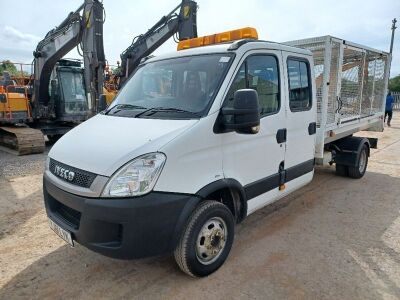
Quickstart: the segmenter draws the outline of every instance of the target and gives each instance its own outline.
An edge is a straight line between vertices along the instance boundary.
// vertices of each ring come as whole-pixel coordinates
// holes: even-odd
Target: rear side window
[[[253,89],[257,91],[259,100],[260,108],[261,109],[260,114],[261,117],[278,112],[280,107],[279,69],[276,57],[271,55],[252,55],[254,56],[249,56],[240,68],[228,92],[225,102],[225,106],[233,106],[233,99],[235,91],[242,89]]]
[[[312,102],[311,89],[310,70],[308,62],[302,60],[292,59],[288,59],[287,64],[288,68],[289,90],[289,104],[291,111],[299,111],[308,110],[311,108]]]

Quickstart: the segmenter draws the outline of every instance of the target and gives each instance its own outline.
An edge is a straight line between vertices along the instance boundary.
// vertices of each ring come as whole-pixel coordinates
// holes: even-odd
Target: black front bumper
[[[115,258],[126,259],[139,258],[169,253],[173,251],[178,241],[182,230],[194,208],[200,200],[198,196],[184,194],[172,193],[152,192],[141,197],[129,198],[104,199],[83,197],[66,192],[57,187],[44,177],[43,184],[44,198],[46,210],[49,217],[60,226],[72,233],[73,240],[96,252]]]

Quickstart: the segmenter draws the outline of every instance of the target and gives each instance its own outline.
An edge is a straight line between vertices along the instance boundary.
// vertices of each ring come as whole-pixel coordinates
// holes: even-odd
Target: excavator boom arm
[[[197,7],[197,2],[190,0],[182,0],[182,3],[180,4],[167,15],[163,17],[151,28],[144,34],[136,37],[132,43],[121,55],[120,87],[124,83],[140,63],[141,60],[153,52],[177,32],[179,40],[183,40],[197,37],[197,25],[196,21]],[[179,14],[175,13],[179,8]]]
[[[97,0],[85,0],[84,4],[79,7],[75,12],[70,13],[68,17],[56,28],[48,32],[46,36],[37,46],[36,51],[34,51],[34,69],[33,96],[32,101],[34,109],[34,116],[40,116],[39,109],[40,104],[47,106],[50,100],[49,89],[49,84],[52,72],[57,62],[72,49],[80,44],[82,45],[85,71],[85,80],[86,90],[90,97],[91,107],[94,112],[96,108],[96,100],[102,92],[103,80],[103,71],[105,64],[105,58],[103,46],[103,5]],[[79,14],[83,10],[82,16]]]

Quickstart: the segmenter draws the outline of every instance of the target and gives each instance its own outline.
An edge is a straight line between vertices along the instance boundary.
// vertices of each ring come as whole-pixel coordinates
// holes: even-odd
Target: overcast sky
[[[279,42],[316,36],[331,35],[385,51],[389,50],[391,20],[395,17],[400,20],[400,0],[337,0],[333,1],[315,0],[304,1],[288,0],[197,0],[199,7],[197,22],[199,36],[247,26],[257,27],[259,38]],[[38,0],[10,1],[0,0],[0,61],[6,59],[13,61],[30,63],[32,59],[32,51],[49,30],[56,26],[72,11],[82,4],[84,0]],[[121,52],[129,46],[133,37],[144,32],[179,3],[179,0],[150,1],[116,0],[103,0],[107,18],[104,27],[104,39],[106,56],[110,64],[116,64]],[[394,47],[394,57],[391,76],[400,75],[400,29],[398,29]],[[157,50],[155,54],[175,51],[176,45],[171,39]],[[65,57],[78,57],[75,50]]]

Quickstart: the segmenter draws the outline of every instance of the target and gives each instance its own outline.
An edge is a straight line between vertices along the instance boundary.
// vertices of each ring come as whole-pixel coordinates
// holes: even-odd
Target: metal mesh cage
[[[374,96],[374,77],[376,61],[376,57],[375,53],[367,52],[366,57],[364,68],[364,77],[362,97],[361,110],[361,114],[363,117],[371,115],[371,108]]]
[[[322,88],[324,80],[323,75],[324,77],[325,63],[325,50],[324,43],[314,43],[307,45],[307,48],[313,52],[314,62],[314,74],[316,82],[317,109],[318,114],[317,115],[317,126],[320,127],[321,121],[322,101],[323,97],[323,93]]]
[[[387,65],[387,56],[381,56],[375,60],[374,88],[373,95],[374,95],[371,107],[371,113],[375,113],[380,112],[383,106],[383,102],[385,99],[385,77]]]
[[[385,78],[387,71],[387,64],[388,54],[383,52],[366,47],[329,36],[323,36],[314,38],[286,42],[286,44],[297,47],[308,49],[313,53],[314,63],[314,70],[316,85],[317,107],[317,123],[318,127],[324,126],[328,129],[353,120],[357,120],[382,112],[385,90]],[[327,111],[322,111],[325,106]]]
[[[340,102],[338,112],[343,119],[348,118],[352,118],[356,117],[360,115],[361,102],[363,79],[364,56],[364,52],[358,50],[345,48],[344,50],[343,57],[341,75],[341,81]]]
[[[329,84],[328,91],[327,116],[326,121],[326,125],[335,124],[336,120],[335,116],[337,111],[338,105],[338,73],[340,66],[340,43],[334,41],[330,41],[331,52],[330,59],[330,68],[329,77],[327,81]]]

